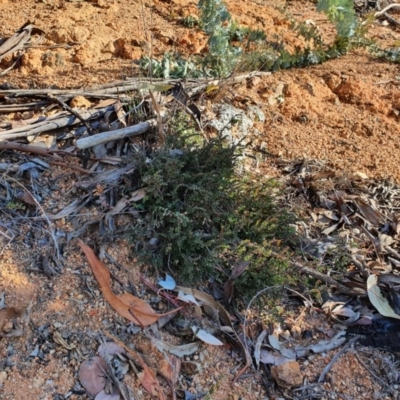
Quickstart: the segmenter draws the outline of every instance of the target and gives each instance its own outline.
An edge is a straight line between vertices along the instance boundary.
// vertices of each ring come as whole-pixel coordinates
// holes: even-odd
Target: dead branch
[[[321,281],[328,285],[336,287],[338,291],[344,294],[351,296],[366,296],[366,291],[361,289],[355,288],[350,288],[340,283],[334,279],[314,269],[305,266],[295,261],[288,260],[281,255],[275,252],[270,253],[275,257],[288,262],[297,270],[303,273],[311,276],[316,279]]]
[[[37,135],[41,133],[62,128],[68,126],[72,126],[80,123],[80,120],[74,116],[65,116],[65,112],[47,119],[46,120],[33,125],[13,129],[0,134],[0,141],[10,140]],[[87,110],[81,113],[81,118],[86,120],[102,118],[107,111],[112,111],[114,107],[110,106],[100,109],[93,109]]]
[[[157,124],[157,119],[152,119],[147,121],[131,126],[116,130],[107,132],[100,133],[92,136],[87,137],[77,140],[76,144],[79,149],[86,149],[97,145],[102,144],[121,139],[142,134],[149,131],[154,128]]]
[[[55,153],[59,152],[56,150],[52,150],[46,149],[42,147],[29,145],[20,143],[15,143],[4,141],[5,142],[0,142],[0,150],[14,150],[18,151],[31,153],[48,157],[54,155],[51,153]]]
[[[87,130],[91,135],[95,133],[92,128],[87,122],[78,112],[73,109],[62,100],[58,98],[51,95],[48,97],[62,107],[67,111],[77,118],[83,123]]]

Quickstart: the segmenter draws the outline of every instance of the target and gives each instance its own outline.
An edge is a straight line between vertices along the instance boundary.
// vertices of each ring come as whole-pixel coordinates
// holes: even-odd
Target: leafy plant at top
[[[242,51],[239,47],[230,45],[230,30],[232,22],[231,16],[222,0],[199,0],[198,4],[200,11],[200,21],[202,28],[208,37],[208,53],[205,58],[204,63],[204,68],[210,68],[220,76],[224,77],[229,75],[234,69],[237,64]]]
[[[354,2],[351,0],[319,0],[318,2],[317,9],[326,13],[326,14],[331,21],[336,24],[336,28],[339,36],[349,38],[354,36],[358,24],[354,7]]]
[[[371,54],[377,57],[383,58],[391,62],[400,63],[400,47],[384,49],[381,48],[370,39],[366,39],[365,35],[375,19],[373,12],[361,23],[358,23],[354,7],[354,2],[351,0],[319,0],[317,8],[321,11],[325,12],[330,20],[335,23],[338,34],[340,40],[348,39],[348,48],[355,47],[367,47]]]
[[[293,216],[279,207],[275,199],[276,185],[270,181],[257,182],[234,173],[238,163],[235,146],[228,145],[222,136],[205,142],[194,130],[186,115],[178,114],[172,122],[171,132],[164,147],[154,151],[139,163],[137,188],[146,186],[146,197],[138,206],[139,217],[133,233],[136,250],[144,259],[159,269],[170,269],[178,280],[190,284],[207,279],[212,276],[225,282],[231,264],[238,260],[250,260],[252,266],[238,279],[237,286],[248,297],[268,284],[286,281],[284,262],[275,260],[271,255],[274,239],[287,244],[295,236],[289,222],[295,221]]]

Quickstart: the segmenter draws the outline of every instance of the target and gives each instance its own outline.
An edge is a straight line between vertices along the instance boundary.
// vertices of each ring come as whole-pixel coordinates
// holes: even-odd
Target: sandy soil
[[[266,121],[257,127],[263,132],[258,144],[271,155],[291,160],[306,158],[327,160],[339,170],[363,173],[372,178],[390,180],[400,184],[400,170],[397,163],[400,158],[400,67],[374,58],[360,50],[324,64],[302,69],[281,71],[236,88],[228,100],[237,106],[247,103],[258,105],[266,115]],[[131,0],[64,1],[0,0],[0,37],[9,37],[28,20],[46,33],[44,45],[52,47],[30,49],[22,57],[19,65],[0,79],[0,85],[7,84],[22,88],[62,88],[85,87],[115,81],[138,73],[134,61],[144,55],[160,56],[167,51],[179,51],[185,56],[205,53],[207,44],[204,34],[194,29],[185,28],[179,21],[183,17],[197,14],[196,2],[180,0],[143,2]],[[52,339],[59,331],[67,343],[77,347],[84,357],[96,353],[99,331],[115,324],[127,325],[104,301],[83,257],[75,244],[69,244],[62,273],[49,278],[37,271],[38,260],[33,258],[36,253],[22,225],[20,234],[0,255],[0,291],[6,294],[7,306],[16,308],[14,316],[0,314],[0,325],[3,330],[12,317],[23,326],[18,310],[31,305],[30,323],[21,337],[0,338],[0,399],[86,399],[84,394],[70,394],[77,380],[77,372],[81,359],[70,349]],[[212,391],[209,399],[268,399],[265,382],[269,379],[253,372],[233,386],[231,382],[238,364],[227,347],[217,349],[203,345],[203,370],[181,383],[181,388],[193,391]],[[268,36],[278,35],[289,50],[304,44],[288,27],[288,22],[275,7],[286,5],[290,13],[300,21],[313,20],[320,28],[322,35],[328,39],[332,37],[332,27],[310,1],[262,1],[228,0],[227,4],[233,17],[244,25],[264,30]],[[383,389],[360,361],[351,352],[336,363],[325,386],[334,398],[386,398]],[[120,268],[110,263],[110,267],[126,286],[130,281],[139,285],[136,267],[127,242],[120,239],[106,249]],[[63,191],[70,187],[70,175],[55,167],[51,176],[43,176],[47,180],[57,180],[60,188],[49,197],[60,210],[64,205]],[[335,352],[317,356],[301,365],[303,376],[313,383]],[[400,41],[400,29],[375,23],[370,34],[383,44],[389,45]],[[297,321],[301,330],[312,329],[328,322],[323,318],[311,315],[303,321]],[[280,170],[268,158],[258,166],[260,173],[279,176]],[[136,379],[130,378],[137,399],[149,399]],[[279,102],[269,101],[283,84],[283,96]],[[146,339],[138,337],[132,339],[145,353]],[[64,221],[57,221],[56,228],[73,229]],[[320,329],[313,339],[325,338]],[[38,344],[40,355],[30,356]],[[1,66],[6,67],[9,60],[4,60]]]

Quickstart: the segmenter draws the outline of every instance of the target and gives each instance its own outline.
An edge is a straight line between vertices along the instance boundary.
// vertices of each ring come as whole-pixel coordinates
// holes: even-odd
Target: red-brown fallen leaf
[[[159,398],[159,400],[165,400],[165,397],[161,387],[157,381],[155,372],[147,365],[141,355],[132,349],[127,346],[121,341],[108,332],[104,330],[104,334],[111,339],[125,350],[128,357],[132,359],[135,363],[141,366],[144,370],[137,374],[137,375],[143,386],[151,395]]]
[[[181,359],[178,357],[174,355],[168,355],[165,359],[161,361],[159,372],[164,376],[164,378],[168,379],[172,385],[174,385],[178,379],[181,367]]]
[[[99,285],[104,297],[114,310],[118,312],[122,316],[132,322],[143,327],[148,326],[154,323],[163,316],[170,314],[179,310],[180,308],[174,310],[168,313],[162,314],[158,314],[152,309],[148,303],[128,293],[118,296],[113,293],[110,283],[110,273],[107,268],[96,256],[93,250],[87,245],[83,241],[79,240],[78,243],[85,254],[94,275]]]
[[[18,198],[27,204],[30,205],[36,206],[37,204],[37,203],[33,196],[30,192],[26,191],[25,191],[19,195]]]
[[[156,379],[156,376],[154,371],[149,368],[145,368],[145,369],[137,374],[137,375],[143,386],[149,394],[153,395],[152,396],[160,398],[164,398],[162,391],[161,393],[160,391],[160,387]]]
[[[103,358],[95,356],[86,360],[81,364],[79,369],[78,376],[79,380],[89,395],[93,397],[97,395],[100,391],[104,389],[106,382],[107,365]]]

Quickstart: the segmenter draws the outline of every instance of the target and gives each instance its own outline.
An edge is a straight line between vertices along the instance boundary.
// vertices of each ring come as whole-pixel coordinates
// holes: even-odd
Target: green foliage
[[[374,19],[373,12],[362,23],[358,23],[352,0],[318,0],[317,9],[326,13],[330,20],[336,25],[337,33],[335,41],[330,44],[325,44],[319,33],[317,27],[296,21],[283,11],[291,24],[290,28],[304,38],[309,44],[303,49],[298,48],[292,53],[286,50],[279,37],[269,42],[264,32],[240,26],[233,20],[225,5],[223,0],[199,0],[200,17],[198,21],[193,17],[187,17],[181,22],[191,27],[198,26],[208,35],[208,53],[203,56],[194,57],[190,60],[185,60],[177,54],[165,54],[161,61],[151,60],[147,57],[143,57],[138,64],[154,77],[172,78],[201,77],[225,77],[229,75],[235,70],[247,71],[252,70],[273,71],[296,67],[303,67],[324,62],[330,59],[338,57],[356,47],[367,47],[373,55],[398,63],[400,59],[398,48],[383,50],[370,40],[366,38],[366,34]]]
[[[356,15],[354,8],[354,2],[351,0],[319,0],[318,2],[317,9],[326,13],[331,22],[335,23],[337,31],[339,36],[348,38],[353,37],[356,31],[358,25]]]
[[[264,32],[259,30],[253,30],[247,27],[240,26],[236,21],[232,21],[229,28],[229,36],[230,42],[240,42],[242,43],[246,41],[249,43],[255,42],[259,42],[265,40],[266,40],[266,36]]]
[[[204,76],[204,72],[199,67],[199,61],[195,59],[193,60],[188,60],[184,59],[177,54],[165,53],[160,61],[144,56],[139,60],[139,66],[150,75],[156,78],[160,78],[169,79],[173,78],[175,79],[184,78],[188,76],[195,78]]]
[[[230,33],[232,22],[231,16],[222,0],[199,0],[198,6],[200,10],[200,21],[202,28],[208,37],[208,53],[204,60],[204,67],[212,70],[219,76],[224,77],[228,76],[234,69],[238,62],[242,51],[243,50],[230,44]]]
[[[146,187],[146,198],[136,206],[140,216],[133,232],[136,250],[144,259],[158,269],[170,269],[178,280],[187,284],[192,284],[213,277],[225,282],[231,264],[238,260],[250,260],[252,266],[238,279],[237,286],[249,297],[270,283],[287,282],[285,275],[286,264],[271,257],[272,242],[278,239],[287,244],[295,236],[290,224],[295,218],[277,205],[276,196],[277,188],[275,183],[270,181],[256,182],[235,173],[238,162],[236,155],[237,149],[229,144],[221,137],[206,142],[194,131],[191,120],[180,114],[174,118],[172,132],[163,148],[155,150],[139,163],[137,187]]]
[[[190,15],[181,19],[181,21],[182,25],[189,28],[193,28],[199,26],[199,20],[195,17]]]

